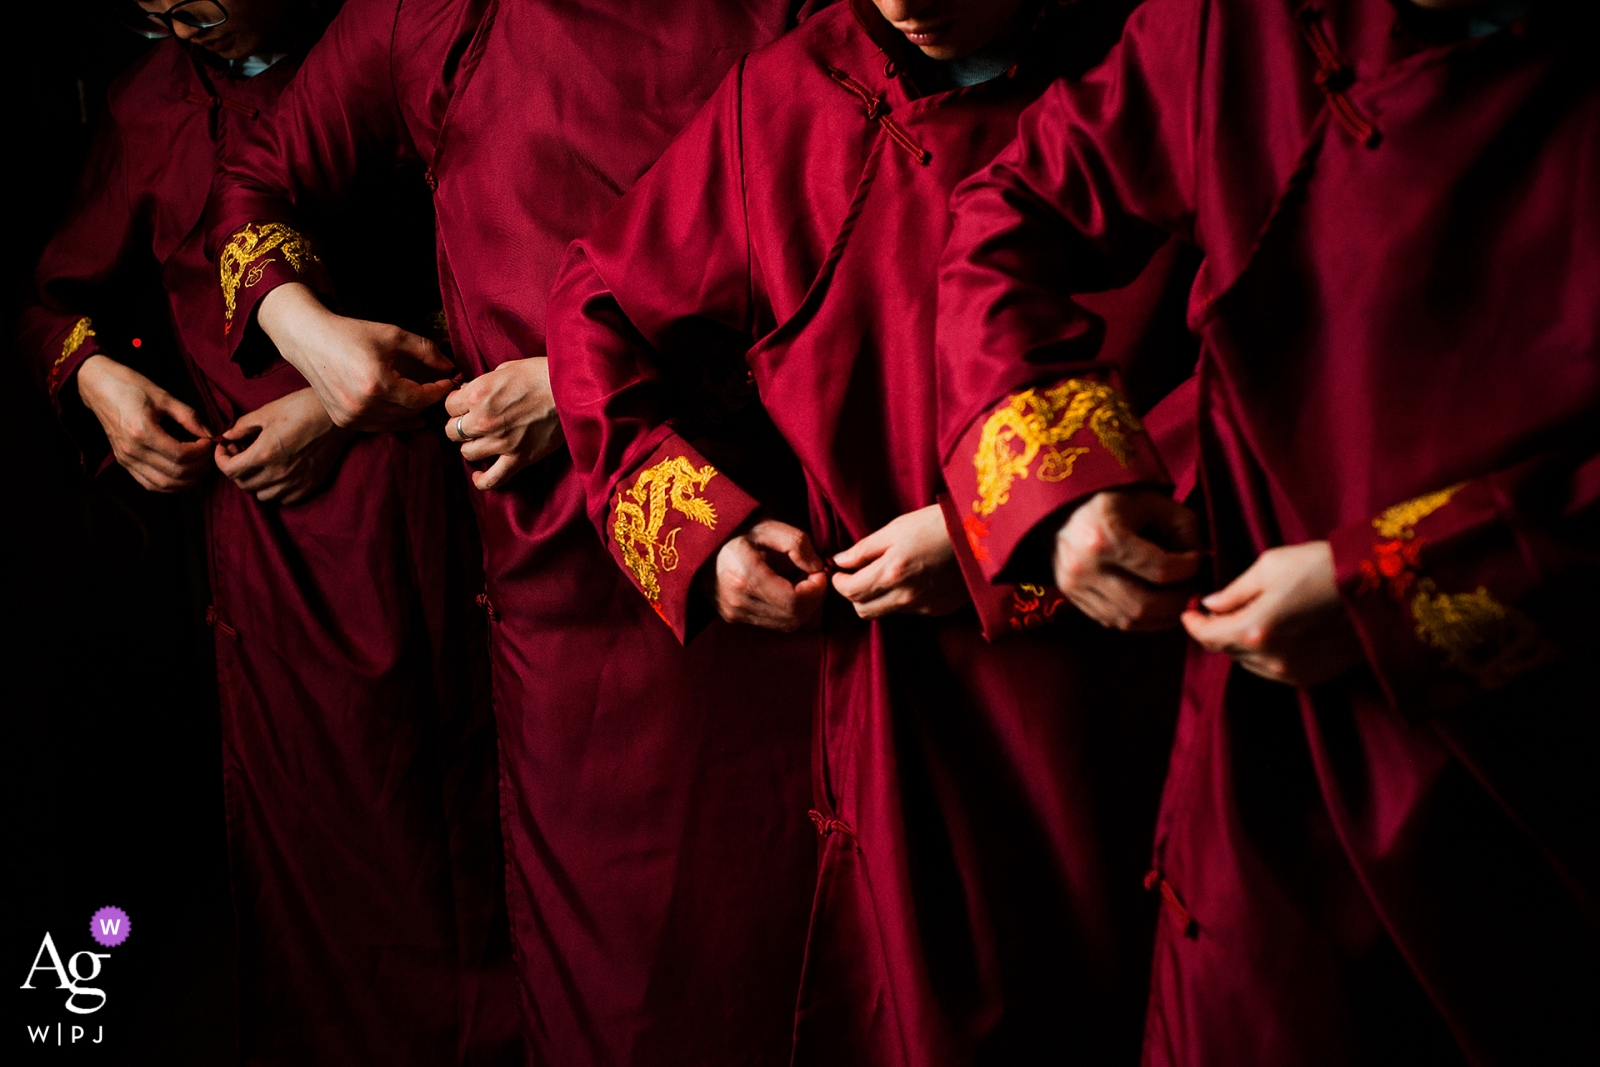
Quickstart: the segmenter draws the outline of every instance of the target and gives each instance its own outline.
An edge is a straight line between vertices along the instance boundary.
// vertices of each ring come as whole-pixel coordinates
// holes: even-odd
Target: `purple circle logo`
[[[107,906],[96,911],[90,921],[92,938],[100,945],[108,948],[119,946],[128,938],[130,931],[130,920],[126,912],[116,906]]]

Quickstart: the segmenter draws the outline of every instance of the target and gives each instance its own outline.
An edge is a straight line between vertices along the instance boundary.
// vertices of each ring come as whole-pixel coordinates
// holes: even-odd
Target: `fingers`
[[[859,606],[882,597],[895,589],[895,583],[890,573],[890,562],[886,554],[880,554],[870,563],[851,573],[840,572],[832,575],[832,586],[844,597]]]
[[[1191,637],[1203,647],[1211,651],[1234,654],[1259,649],[1263,636],[1256,611],[1237,611],[1230,614],[1210,615],[1194,610],[1185,610],[1181,618],[1182,624]]]
[[[391,382],[386,392],[387,403],[397,410],[387,413],[391,417],[408,418],[419,412],[442,402],[455,388],[455,384],[449,380],[421,383],[402,378]]]
[[[833,563],[838,567],[848,571],[855,571],[883,555],[893,543],[893,537],[886,529],[879,529],[833,557]]]
[[[447,423],[447,436],[449,433],[449,425],[453,422],[453,418],[466,415],[474,405],[468,398],[467,389],[472,383],[467,386],[456,388],[445,397],[444,406],[447,415],[452,416],[451,423]]]
[[[1156,586],[1172,585],[1187,581],[1198,573],[1203,557],[1198,551],[1176,553],[1168,552],[1155,543],[1134,534],[1110,545],[1107,554],[1108,562]]]
[[[820,610],[825,599],[828,586],[828,575],[820,570],[806,576],[793,586],[793,629],[798,629],[810,621]]]
[[[1146,531],[1156,535],[1162,547],[1170,552],[1179,553],[1201,548],[1199,517],[1192,511],[1164,494],[1154,490],[1147,489],[1117,494],[1112,501],[1111,515],[1122,520],[1122,524],[1135,533]]]
[[[229,428],[220,435],[222,440],[233,442],[239,441],[258,433],[264,428],[265,424],[258,409],[241,415]]]
[[[806,533],[794,527],[776,520],[765,519],[757,522],[746,535],[750,542],[759,547],[783,554],[798,568],[809,575],[824,571],[827,566],[817,553]]]
[[[500,455],[488,470],[472,473],[471,479],[475,488],[481,491],[492,490],[502,485],[527,464],[522,458],[514,455]]]
[[[1198,571],[1203,557],[1198,551],[1198,519],[1186,508],[1154,490],[1114,490],[1097,494],[1074,511],[1061,531],[1061,539],[1069,551],[1095,563],[1095,569],[1117,567],[1157,586],[1189,581]],[[1159,544],[1145,536],[1146,531],[1161,537],[1166,544]]]
[[[1185,590],[1153,590],[1135,578],[1107,573],[1094,584],[1062,589],[1065,595],[1082,612],[1105,627],[1130,632],[1150,632],[1169,629],[1176,625],[1188,601]]]
[[[208,439],[213,435],[191,406],[164,392],[153,398],[153,403],[156,408],[179,425],[199,439]]]
[[[1263,589],[1259,560],[1220,591],[1209,594],[1201,600],[1207,611],[1219,616],[1227,615],[1238,611],[1259,596]]]
[[[192,442],[182,442],[168,434],[152,416],[140,419],[133,427],[124,427],[112,444],[120,462],[131,471],[137,466],[160,485],[160,491],[171,491],[192,484],[202,476],[209,461],[212,445],[209,439]]]
[[[481,437],[470,437],[459,445],[462,458],[470,462],[487,462],[498,456],[509,454],[505,440],[495,434]],[[455,419],[450,423],[454,426]]]
[[[719,551],[715,561],[715,578],[713,596],[719,615],[727,621],[787,632],[800,628],[820,610],[827,588],[827,574],[819,570],[792,584],[775,572],[764,557],[763,546],[756,545],[747,533],[732,539]]]
[[[869,620],[902,611],[912,604],[915,598],[911,591],[902,587],[890,587],[887,591],[879,592],[873,589],[853,596],[844,592],[838,585],[839,575],[834,575],[834,588],[850,601],[858,617]]]
[[[416,361],[429,369],[441,372],[448,377],[456,373],[456,366],[431,340],[409,332],[401,331],[393,344],[394,350]],[[453,389],[455,384],[451,381],[448,385]]]

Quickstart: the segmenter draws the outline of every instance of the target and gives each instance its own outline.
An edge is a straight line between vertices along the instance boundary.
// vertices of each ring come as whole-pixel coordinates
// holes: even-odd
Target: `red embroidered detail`
[[[853,829],[844,821],[834,817],[825,815],[818,810],[812,809],[808,813],[820,836],[825,838],[836,832],[842,833],[855,841],[856,835]]]
[[[1417,571],[1421,565],[1421,550],[1427,538],[1416,536],[1409,539],[1398,538],[1374,544],[1372,558],[1361,561],[1359,567],[1361,578],[1356,590],[1358,596],[1386,586],[1391,596],[1401,602],[1417,582]]]
[[[828,73],[835,82],[858,97],[866,108],[865,117],[870,121],[876,121],[889,137],[921,164],[927,164],[931,158],[931,153],[916,142],[907,130],[888,114],[889,108],[881,95],[875,95],[866,87],[841,70],[829,66]]]
[[[500,619],[500,615],[490,599],[486,591],[477,595],[475,599],[476,605],[484,611],[490,621],[498,622]]]
[[[232,639],[237,640],[238,636],[237,630],[223,620],[215,605],[208,605],[206,610],[205,621],[207,625],[212,627]]]
[[[1013,590],[1013,616],[1007,621],[1013,630],[1023,630],[1044,625],[1066,601],[1059,595],[1052,596],[1044,587],[1024,584]]]
[[[990,556],[986,547],[982,542],[989,536],[989,526],[976,515],[967,515],[963,520],[962,527],[974,557],[979,562],[989,562]]]
[[[647,601],[652,609],[664,623],[667,623],[670,627],[671,623],[667,616],[663,607],[658,601]]]
[[[1354,72],[1342,63],[1322,24],[1323,12],[1317,4],[1308,4],[1296,12],[1295,19],[1302,36],[1315,54],[1319,63],[1314,83],[1322,90],[1337,121],[1357,142],[1369,148],[1375,147],[1381,139],[1380,131],[1351,103],[1346,91],[1355,81]]]
[[[1199,927],[1191,912],[1186,908],[1176,890],[1158,869],[1152,869],[1146,875],[1143,883],[1146,890],[1159,891],[1167,908],[1179,925],[1181,935],[1192,939],[1198,937]]]

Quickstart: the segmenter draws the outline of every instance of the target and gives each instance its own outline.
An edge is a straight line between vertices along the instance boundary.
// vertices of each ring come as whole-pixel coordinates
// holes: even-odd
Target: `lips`
[[[897,26],[909,42],[919,47],[923,47],[935,45],[948,36],[951,25],[947,22],[910,26],[908,27]]]

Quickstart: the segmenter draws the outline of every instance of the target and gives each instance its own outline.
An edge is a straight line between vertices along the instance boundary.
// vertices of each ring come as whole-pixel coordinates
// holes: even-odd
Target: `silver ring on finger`
[[[464,432],[462,420],[464,416],[458,416],[455,422],[455,429],[459,442],[464,443],[473,439]]]

